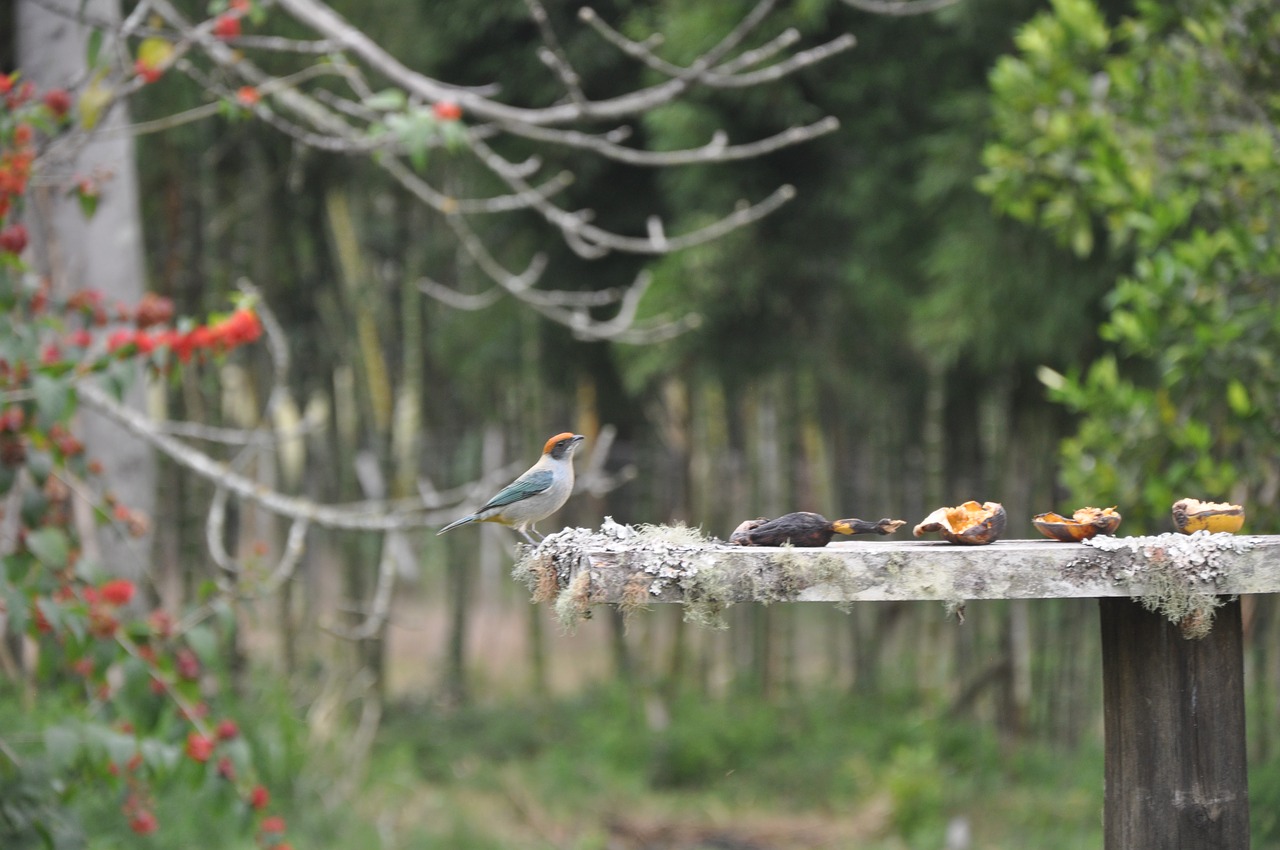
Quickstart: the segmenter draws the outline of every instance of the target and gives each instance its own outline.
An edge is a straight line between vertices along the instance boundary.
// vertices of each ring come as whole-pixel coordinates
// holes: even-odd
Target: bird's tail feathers
[[[437,532],[437,536],[457,527],[475,522],[480,518],[475,514],[462,517],[446,525]]]

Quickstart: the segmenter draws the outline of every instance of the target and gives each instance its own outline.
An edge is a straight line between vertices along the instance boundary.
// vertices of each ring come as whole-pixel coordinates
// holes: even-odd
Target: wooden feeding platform
[[[515,574],[529,585],[536,601],[552,602],[561,621],[570,624],[595,604],[616,604],[632,610],[656,603],[685,604],[688,618],[714,625],[726,606],[745,603],[805,602],[942,601],[959,609],[969,599],[1098,598],[1101,624],[1106,759],[1104,833],[1107,850],[1246,850],[1250,846],[1240,594],[1280,593],[1280,537],[1201,532],[1140,537],[1098,537],[1081,544],[1042,540],[1008,540],[978,547],[928,541],[857,540],[810,548],[731,546],[682,528],[624,526],[607,519],[598,531],[573,527],[548,536],[539,547],[525,549]]]

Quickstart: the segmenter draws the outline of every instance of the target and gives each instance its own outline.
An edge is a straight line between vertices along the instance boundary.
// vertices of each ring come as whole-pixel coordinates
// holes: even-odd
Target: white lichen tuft
[[[1149,610],[1157,612],[1179,626],[1187,638],[1203,638],[1211,629],[1214,609],[1223,602],[1217,587],[1227,575],[1221,555],[1228,553],[1245,553],[1256,545],[1252,538],[1223,532],[1198,531],[1189,535],[1170,533],[1152,536],[1122,537],[1099,536],[1083,541],[1085,545],[1112,555],[1105,563],[1097,563],[1103,575],[1118,583],[1142,585],[1149,591],[1136,598]]]
[[[649,596],[657,598],[671,590],[686,602],[686,619],[720,626],[728,588],[715,578],[715,570],[700,569],[695,556],[711,545],[723,542],[704,536],[700,530],[682,525],[625,525],[607,516],[598,530],[583,528],[567,528],[548,536],[535,548],[525,548],[512,576],[530,586],[536,602],[555,597],[557,618],[568,629],[587,611],[583,552],[626,554],[641,554],[644,579],[633,579],[628,585],[628,609],[633,610],[644,606],[631,590],[632,586],[646,589]],[[559,593],[547,594],[548,586]]]
[[[565,589],[559,593],[554,604],[556,618],[564,629],[572,630],[579,621],[587,617],[591,600],[591,584],[589,572],[580,572],[572,580]]]

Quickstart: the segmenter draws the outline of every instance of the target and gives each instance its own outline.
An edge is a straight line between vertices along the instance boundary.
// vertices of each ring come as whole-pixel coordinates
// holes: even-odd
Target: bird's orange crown
[[[544,454],[550,453],[557,442],[564,439],[569,439],[576,435],[571,432],[563,432],[549,438],[544,446]]]

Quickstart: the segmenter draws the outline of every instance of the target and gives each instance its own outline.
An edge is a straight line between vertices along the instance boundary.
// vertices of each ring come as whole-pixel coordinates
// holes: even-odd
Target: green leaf
[[[27,536],[27,548],[44,565],[52,569],[62,568],[66,565],[70,549],[70,543],[67,535],[62,529],[53,527],[46,527],[35,531]]]
[[[77,578],[87,583],[96,585],[101,583],[108,577],[102,565],[94,558],[82,555],[75,564],[74,571]]]
[[[185,635],[188,644],[203,663],[210,664],[216,661],[217,649],[217,637],[213,630],[204,625],[196,625],[187,631]]]
[[[46,429],[57,423],[65,420],[72,410],[71,385],[69,381],[43,373],[38,373],[33,376],[32,387],[36,403],[37,422],[39,426]]]
[[[53,472],[54,464],[52,453],[42,449],[31,449],[27,451],[26,464],[28,470],[37,484],[42,486]],[[42,499],[41,504],[45,504]]]
[[[364,100],[364,106],[372,110],[385,111],[396,111],[403,110],[407,104],[407,99],[405,93],[399,89],[390,88],[377,92]]]
[[[6,495],[11,489],[17,478],[17,468],[4,465],[0,465],[0,496]]]
[[[30,618],[28,600],[25,594],[12,588],[5,595],[5,600],[8,624],[11,633],[17,635],[24,634]]]
[[[123,765],[130,761],[139,750],[138,740],[134,736],[124,734],[111,728],[110,727],[94,727],[94,736],[99,744],[104,748],[109,759],[118,765]]]
[[[217,583],[210,579],[207,579],[199,584],[197,588],[196,598],[198,602],[202,603],[217,596],[219,594]]]
[[[1227,385],[1227,402],[1233,412],[1240,417],[1248,416],[1254,409],[1247,389],[1238,379],[1232,379]]]
[[[110,361],[106,371],[105,382],[105,389],[118,401],[123,401],[124,395],[135,375],[134,363],[126,360],[115,359]]]
[[[145,738],[139,743],[144,763],[155,773],[170,773],[179,763],[182,755],[179,748],[156,739]]]
[[[81,211],[85,218],[91,218],[95,213],[99,203],[100,195],[97,191],[85,191],[81,189],[76,189],[76,195]]]
[[[30,528],[42,527],[45,523],[45,515],[49,508],[49,499],[43,489],[29,488],[22,493],[20,513],[23,522]],[[42,484],[47,475],[38,479]]]
[[[86,64],[89,69],[95,68],[97,65],[104,39],[104,32],[100,29],[94,28],[90,32],[87,42]]]
[[[45,749],[52,769],[56,772],[65,771],[73,765],[81,753],[83,741],[78,729],[68,725],[57,725],[48,727],[44,731],[44,739]]]
[[[426,146],[410,147],[409,154],[410,160],[415,170],[420,173],[426,170],[428,159]]]

